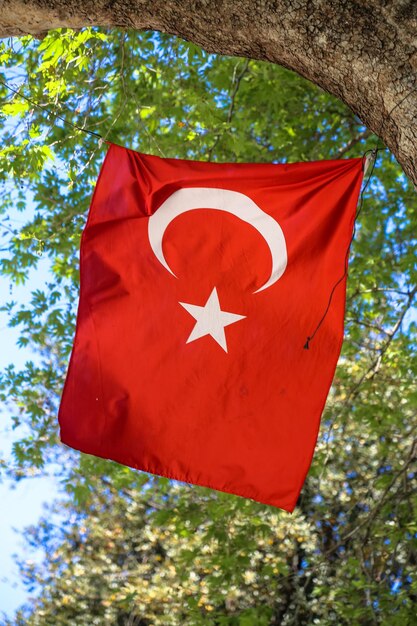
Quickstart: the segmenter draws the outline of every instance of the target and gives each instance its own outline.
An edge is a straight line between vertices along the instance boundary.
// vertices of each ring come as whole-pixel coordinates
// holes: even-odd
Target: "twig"
[[[248,69],[250,60],[245,58],[244,64],[242,70],[238,75],[236,74],[238,66],[238,63],[235,67],[233,76],[232,81],[232,87],[230,95],[230,103],[226,120],[229,125],[232,120],[235,106],[236,97],[242,80]],[[210,149],[209,147],[207,161],[211,161],[212,156],[213,152],[217,145],[223,133],[218,132]]]
[[[338,158],[346,154],[353,147],[364,139],[368,138],[372,133],[371,129],[367,129],[351,139],[344,147],[340,148],[337,152],[337,156]]]
[[[344,409],[355,398],[365,380],[371,380],[378,372],[381,366],[383,357],[387,351],[394,338],[401,327],[404,318],[408,311],[417,292],[417,285],[407,295],[407,301],[392,331],[386,335],[389,336],[380,350],[378,355],[349,392],[342,406],[333,418],[331,423],[327,432],[326,455],[322,471],[319,478],[319,486],[322,479],[330,457],[330,449],[329,444],[330,438],[334,425]]]

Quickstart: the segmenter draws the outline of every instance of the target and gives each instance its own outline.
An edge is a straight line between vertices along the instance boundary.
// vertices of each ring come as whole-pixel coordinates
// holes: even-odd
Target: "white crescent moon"
[[[236,216],[254,227],[262,236],[269,247],[272,259],[272,272],[266,283],[253,293],[257,293],[273,285],[284,273],[287,263],[287,252],[285,238],[280,225],[269,215],[262,211],[256,203],[243,193],[219,188],[181,188],[166,199],[149,219],[148,226],[148,234],[151,247],[159,262],[175,277],[163,254],[162,242],[165,231],[168,226],[176,217],[190,210],[205,209],[212,209],[224,211]]]

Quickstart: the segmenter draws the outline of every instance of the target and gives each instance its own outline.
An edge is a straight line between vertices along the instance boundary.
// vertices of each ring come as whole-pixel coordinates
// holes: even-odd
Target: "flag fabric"
[[[154,474],[243,496],[290,511],[294,509],[312,459],[321,417],[342,345],[346,278],[335,289],[331,305],[308,350],[303,347],[324,313],[333,287],[343,276],[363,173],[363,158],[291,164],[222,164],[160,158],[110,144],[96,187],[80,247],[80,295],[75,339],[59,412],[61,442],[79,450]]]

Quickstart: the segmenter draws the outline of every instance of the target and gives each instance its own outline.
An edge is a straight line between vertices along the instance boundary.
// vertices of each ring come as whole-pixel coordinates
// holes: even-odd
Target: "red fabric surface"
[[[325,311],[331,290],[342,275],[363,174],[362,159],[286,164],[219,164],[157,158],[111,144],[101,170],[81,244],[81,282],[76,334],[59,413],[62,441],[73,448],[156,474],[245,496],[292,512],[311,463],[321,415],[342,346],[345,298],[345,280],[337,288],[329,311],[309,350],[302,349]],[[240,192],[279,225],[285,238],[287,265],[281,277],[261,291],[273,269],[274,243],[270,248],[257,220],[250,223],[224,209],[204,208],[204,192],[199,192],[200,204],[170,220],[161,238],[166,267],[151,247],[148,231],[150,217],[178,190],[191,188],[216,189]],[[224,327],[227,352],[210,334],[189,340],[197,321],[183,304],[204,307],[215,287],[221,310],[243,317]]]

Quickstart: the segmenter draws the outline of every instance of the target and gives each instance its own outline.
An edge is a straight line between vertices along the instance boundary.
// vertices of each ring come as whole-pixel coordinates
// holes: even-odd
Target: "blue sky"
[[[35,524],[41,515],[44,501],[51,502],[58,494],[58,482],[51,476],[24,479],[18,483],[5,479],[0,482],[0,605],[0,623],[3,612],[10,617],[19,606],[27,600],[28,595],[20,579],[17,566],[14,561],[15,554],[20,558],[36,558],[36,555],[25,554],[22,536],[23,529],[29,525]],[[0,313],[0,370],[12,362],[17,368],[22,367],[27,360],[33,359],[33,355],[28,348],[17,348],[18,330],[7,327],[7,315]],[[4,278],[0,277],[0,304],[12,298],[24,303],[30,296],[31,291],[42,286],[47,278],[47,262],[41,262],[38,269],[34,271],[26,285],[13,290],[10,295],[10,286]],[[6,408],[0,407],[0,458],[5,458],[8,463],[13,464],[11,450],[13,441],[19,435],[12,430],[10,416]],[[26,217],[20,213],[14,216],[20,221]]]
[[[11,617],[16,609],[27,600],[28,595],[20,579],[17,566],[14,560],[14,554],[21,558],[29,558],[33,560],[36,555],[25,553],[22,535],[22,531],[26,526],[35,524],[42,513],[43,502],[52,499],[57,490],[57,485],[53,478],[42,477],[23,480],[15,488],[8,482],[1,484],[0,489],[1,512],[0,517],[0,559],[1,563],[0,586],[0,622],[2,612]],[[10,437],[4,438],[4,424],[2,424],[1,433],[1,450],[11,442]],[[4,413],[1,420],[4,421]]]

